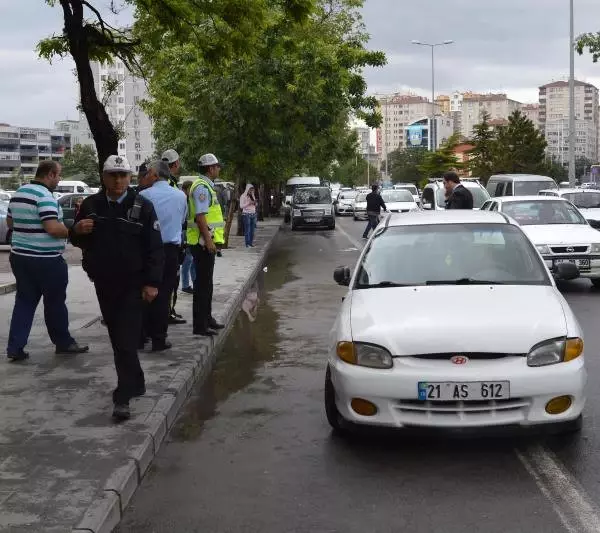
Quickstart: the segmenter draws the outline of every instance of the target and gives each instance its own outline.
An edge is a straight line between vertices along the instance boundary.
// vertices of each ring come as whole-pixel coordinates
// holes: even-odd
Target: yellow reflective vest
[[[204,177],[199,177],[192,185],[189,192],[188,203],[188,210],[187,229],[186,236],[188,245],[205,244],[202,236],[195,220],[196,216],[196,209],[193,194],[195,190],[198,186],[203,186],[207,188],[211,196],[211,200],[208,212],[205,216],[210,230],[213,241],[216,245],[224,244],[224,222],[222,210],[217,197],[216,191]]]

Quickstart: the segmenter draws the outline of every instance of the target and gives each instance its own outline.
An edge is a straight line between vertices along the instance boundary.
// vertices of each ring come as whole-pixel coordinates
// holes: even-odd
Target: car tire
[[[290,223],[291,219],[291,215],[287,214],[285,214],[284,217],[284,222],[286,223]]]
[[[569,436],[574,436],[578,434],[582,430],[583,424],[583,416],[579,415],[576,419],[566,422],[559,424],[555,432],[554,433],[558,435]]]
[[[590,280],[594,288],[600,289],[600,279],[592,279]]]
[[[336,226],[336,224],[334,220],[330,225],[329,223],[328,229],[330,230],[334,230]]]
[[[335,401],[335,392],[331,378],[331,371],[329,365],[326,372],[324,398],[326,417],[335,434],[345,434],[348,429],[348,422],[342,417],[337,408]]]
[[[355,216],[353,217],[354,221],[358,221],[359,219]]]
[[[293,220],[291,222],[291,229],[292,231],[296,231],[298,230],[298,226],[295,224]]]

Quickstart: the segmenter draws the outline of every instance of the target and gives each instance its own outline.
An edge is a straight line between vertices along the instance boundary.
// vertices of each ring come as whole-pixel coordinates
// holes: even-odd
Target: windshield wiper
[[[363,288],[379,288],[398,287],[402,287],[415,286],[412,284],[403,284],[390,281],[383,281],[378,283],[370,284],[357,284],[356,288],[362,289]]]
[[[425,282],[426,285],[501,285],[505,282],[487,280],[483,280],[471,278],[462,278],[454,280],[434,280]]]

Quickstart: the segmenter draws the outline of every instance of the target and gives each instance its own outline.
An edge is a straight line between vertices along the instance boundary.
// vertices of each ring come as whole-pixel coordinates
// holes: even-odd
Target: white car
[[[584,217],[575,206],[565,199],[553,196],[496,197],[485,203],[482,209],[502,212],[516,220],[541,254],[547,266],[551,270],[561,263],[568,262],[575,264],[579,269],[581,277],[589,278],[595,287],[600,287],[600,233],[591,227]]]
[[[415,184],[409,183],[400,183],[392,185],[395,190],[408,190],[412,194],[414,199],[416,203],[420,206],[420,201],[421,203],[419,192]]]
[[[347,267],[337,267],[333,279],[349,288],[332,330],[325,384],[325,407],[328,420],[336,431],[353,424],[398,427],[479,428],[494,426],[550,426],[556,431],[578,430],[585,401],[586,370],[584,366],[582,329],[533,245],[515,222],[500,214],[481,211],[455,210],[436,213],[422,211],[392,216],[377,228],[365,247],[353,274]],[[561,264],[555,276],[568,280],[578,274],[574,264]]]
[[[419,209],[419,207],[410,191],[403,189],[401,190],[387,189],[382,191],[381,192],[381,196],[385,203],[388,211],[392,213],[404,213],[417,210]]]
[[[564,198],[574,204],[584,216],[590,225],[595,229],[600,230],[600,190],[577,188],[566,188],[556,190],[552,189],[539,191],[539,195],[544,196],[556,196]]]
[[[357,190],[345,190],[340,192],[335,202],[335,214],[340,216],[343,215],[353,215],[354,211],[354,203],[355,199],[358,194]]]
[[[354,220],[368,220],[367,209],[366,211],[367,206],[366,197],[369,193],[364,191],[357,194],[353,205],[354,209],[353,214]]]

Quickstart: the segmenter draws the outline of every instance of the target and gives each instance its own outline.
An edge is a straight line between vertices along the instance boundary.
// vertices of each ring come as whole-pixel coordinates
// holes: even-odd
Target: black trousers
[[[171,306],[171,298],[176,283],[179,266],[179,256],[180,246],[173,244],[164,244],[164,264],[163,277],[161,285],[158,289],[158,294],[154,301],[145,305],[143,332],[142,337],[145,338],[150,337],[154,343],[158,344],[163,343],[166,339]]]
[[[195,245],[190,247],[193,258],[196,271],[196,278],[193,288],[193,332],[207,331],[210,320],[212,316],[213,277],[215,262],[215,254],[209,252],[205,247],[199,245]]]
[[[142,322],[143,309],[142,300],[142,283],[122,283],[106,281],[101,282],[95,281],[95,288],[103,318],[108,331],[114,354],[114,359],[117,376],[117,386],[113,393],[113,402],[119,404],[125,404],[145,387],[144,374],[139,361],[137,349]]]

